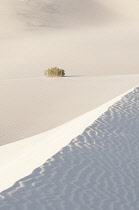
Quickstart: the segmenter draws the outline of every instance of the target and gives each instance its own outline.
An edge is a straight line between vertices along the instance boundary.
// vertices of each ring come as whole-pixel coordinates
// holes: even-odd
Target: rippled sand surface
[[[80,135],[76,138],[68,145],[50,159],[42,166],[34,170],[32,174],[19,181],[12,187],[1,193],[0,209],[9,210],[15,210],[19,209],[24,210],[32,209],[36,210],[41,209],[68,210],[72,209],[105,210],[137,210],[139,205],[138,196],[139,183],[138,179],[139,169],[139,152],[138,154],[139,143],[139,86],[125,96],[111,107],[99,118]]]

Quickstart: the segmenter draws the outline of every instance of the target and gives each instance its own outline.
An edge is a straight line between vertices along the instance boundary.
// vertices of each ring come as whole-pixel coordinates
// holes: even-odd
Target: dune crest
[[[139,109],[138,105],[139,97],[139,86],[132,91],[128,93],[112,106],[81,134],[72,140],[70,144],[65,147],[40,167],[34,170],[32,174],[17,182],[14,186],[0,194],[1,198],[0,207],[4,208],[5,207],[16,209],[20,202],[20,209],[44,208],[57,209],[89,209],[87,210],[98,209],[106,210],[117,209],[121,210],[124,209],[138,209],[138,189],[139,185],[138,180],[138,175],[139,171],[138,166],[138,159],[139,157],[137,149],[139,145],[139,131],[138,127],[139,121]]]
[[[67,123],[63,125],[49,131],[23,140],[6,145],[0,147],[0,166],[1,170],[0,183],[1,183],[0,188],[0,192],[6,189],[12,185],[18,180],[30,174],[34,169],[38,167],[68,144],[76,137],[82,133],[84,129],[90,125],[99,117],[105,112],[106,112],[109,107],[119,100],[126,94],[131,91],[131,90],[119,96],[99,107]],[[5,180],[6,174],[10,172],[8,180]]]

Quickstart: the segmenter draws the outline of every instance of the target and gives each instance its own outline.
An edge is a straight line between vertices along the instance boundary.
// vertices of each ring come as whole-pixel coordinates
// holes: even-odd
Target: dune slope
[[[61,0],[57,1],[37,0],[34,1],[30,0],[23,1],[15,0],[2,0],[2,11],[0,15],[0,22],[1,26],[0,37],[0,56],[1,60],[0,65],[0,79],[7,79],[35,77],[41,77],[46,69],[53,66],[57,66],[66,70],[66,74],[71,75],[83,74],[87,75],[120,74],[138,74],[139,72],[138,68],[139,64],[137,53],[139,49],[138,41],[139,33],[138,20],[139,22],[139,5],[138,1],[122,0],[106,0],[105,2],[102,0],[73,0]]]
[[[0,146],[20,140],[47,131],[63,124],[87,112],[100,106],[113,98],[138,85],[139,83],[139,75],[127,75],[123,76],[119,75],[119,76],[86,77],[82,76],[72,77],[68,77],[60,79],[51,79],[41,78],[31,79],[9,80],[0,81],[0,117],[1,115],[0,124]]]
[[[59,152],[51,158],[42,166],[34,170],[32,174],[19,181],[12,187],[1,193],[1,198],[0,207],[6,209],[17,209],[18,206],[21,209],[41,208],[56,209],[93,209],[91,208],[109,210],[117,208],[121,210],[124,209],[137,209],[138,204],[138,189],[139,185],[138,180],[138,157],[139,159],[138,151],[139,141],[138,143],[139,131],[138,125],[139,123],[139,109],[138,105],[139,99],[139,89],[138,87],[126,95],[119,101],[114,104],[80,135],[73,139],[69,145],[65,147]]]

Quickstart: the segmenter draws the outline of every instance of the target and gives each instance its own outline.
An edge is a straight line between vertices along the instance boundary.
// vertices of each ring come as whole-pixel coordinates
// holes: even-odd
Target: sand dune
[[[139,204],[137,195],[138,181],[138,155],[137,151],[138,145],[138,88],[121,99],[120,94],[139,84],[139,64],[138,53],[139,47],[138,43],[139,31],[138,23],[139,19],[139,3],[135,0],[86,0],[50,0],[1,0],[0,25],[0,109],[0,192],[0,209],[4,210],[35,209],[55,209],[62,210],[75,209],[132,210],[136,210]],[[44,70],[55,65],[66,70],[66,78],[50,79],[43,78]],[[113,105],[118,99],[120,101]]]
[[[139,72],[138,68],[139,64],[137,53],[139,49],[138,41],[139,33],[139,29],[138,25],[139,15],[138,16],[139,5],[138,1],[122,0],[123,1],[105,0],[107,1],[100,0],[96,1],[92,0],[83,1],[75,0],[77,1],[69,0],[65,1],[61,0],[47,1],[43,0],[27,1],[17,1],[3,0],[2,3],[3,12],[1,13],[0,50],[0,79],[10,79],[27,77],[42,77],[44,70],[52,66],[58,66],[65,69],[67,75],[87,75],[132,74],[138,74]]]
[[[47,159],[51,157],[63,147],[67,145],[70,141],[81,133],[87,127],[109,108],[109,106],[113,105],[116,101],[121,99],[124,94],[115,98],[103,105],[69,122],[63,125],[51,130],[35,136],[33,136],[27,139],[24,139],[20,141],[5,145],[0,148],[0,157],[1,179],[0,192],[13,184],[19,179],[31,173],[33,169],[39,167]],[[10,175],[6,181],[5,178],[9,172],[10,168],[12,168]]]
[[[139,185],[138,180],[138,156],[139,120],[138,104],[139,98],[139,88],[136,88],[113,105],[80,135],[73,139],[71,143],[46,162],[45,164],[33,171],[33,173],[19,181],[12,187],[1,194],[0,208],[5,210],[10,209],[59,209],[63,210],[68,209],[97,209],[109,210],[120,209],[133,210],[138,209],[138,189]]]
[[[57,31],[32,33],[28,35],[23,33],[22,36],[15,39],[9,39],[1,40],[1,44],[0,55],[1,59],[0,66],[0,79],[6,79],[43,77],[44,73],[44,70],[50,67],[57,66],[66,70],[66,75],[105,75],[139,74],[138,65],[139,67],[138,53],[139,47],[138,42],[139,32],[138,27],[132,25],[123,27],[122,25],[108,27],[104,26],[96,28],[88,27],[72,30],[65,30]]]
[[[0,81],[0,117],[1,115],[0,124],[0,145],[2,145],[17,141],[47,131],[63,124],[91,110],[96,108],[133,87],[139,84],[139,75],[119,76],[112,76],[88,77],[82,76],[72,77],[68,77],[60,79],[53,79],[39,78],[31,79],[9,80]]]
[[[12,4],[10,0],[2,0],[2,4],[4,13],[2,22],[10,23],[14,26],[15,21],[21,25],[19,29],[27,30],[25,29],[32,30],[40,30],[44,28],[57,28],[57,29],[62,27],[66,28],[70,27],[72,28],[89,25],[97,25],[115,24],[115,20],[117,22],[126,21],[130,22],[137,20],[139,17],[138,13],[139,5],[137,1],[133,0],[132,2],[129,0],[117,0],[116,2],[113,0],[105,0],[107,1],[100,0],[94,1],[96,0],[66,0],[68,1],[60,0],[50,0],[52,1],[44,0],[24,0],[26,1],[12,0]],[[7,19],[6,14],[7,10],[9,19]],[[19,25],[16,26],[19,27]]]
[[[33,1],[18,1],[16,5],[16,11],[17,17],[19,17],[21,22],[24,23],[24,27],[27,29],[32,29],[34,30],[42,28],[66,28],[70,27],[73,28],[85,25],[89,25],[104,24],[110,21],[110,22],[115,20],[119,15],[118,11],[117,13],[113,10],[109,8],[108,8],[107,4],[102,3],[102,1],[88,0],[87,1],[81,0],[70,0],[66,1],[62,0],[57,0],[48,1],[40,0],[37,0]]]

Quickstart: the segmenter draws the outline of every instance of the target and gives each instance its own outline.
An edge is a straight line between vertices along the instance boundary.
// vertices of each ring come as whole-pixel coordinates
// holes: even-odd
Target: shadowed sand
[[[139,155],[138,151],[139,143],[139,93],[139,87],[137,87],[112,106],[100,117],[80,135],[76,138],[68,145],[50,159],[43,165],[35,170],[34,170],[32,174],[19,181],[11,188],[1,193],[1,197],[0,208],[6,210],[15,210],[19,209],[23,210],[30,209],[37,210],[41,208],[43,210],[47,209],[54,210],[86,209],[91,210],[112,210],[116,209],[121,210],[137,210],[139,205],[138,197],[139,181],[138,182],[139,166]]]
[[[135,0],[104,0],[66,0],[27,0],[23,1],[15,0],[1,0],[0,26],[1,24],[0,39],[0,145],[0,191],[4,191],[0,195],[0,210],[69,210],[73,209],[88,210],[138,210],[139,204],[138,200],[139,184],[138,180],[139,168],[138,156],[139,122],[138,104],[139,98],[138,87],[114,105],[100,117],[99,117],[109,106],[104,103],[139,84],[139,64],[138,53],[139,47],[138,43],[139,31],[138,25],[139,15],[139,3]],[[60,79],[50,79],[42,78],[44,70],[53,66],[57,66],[64,69],[68,77]],[[90,75],[87,77],[78,77],[73,75]],[[118,76],[105,76],[114,74]],[[47,159],[49,161],[42,165]],[[65,124],[57,128],[54,127]],[[93,111],[85,113],[93,109]]]

